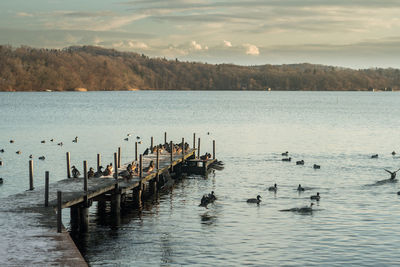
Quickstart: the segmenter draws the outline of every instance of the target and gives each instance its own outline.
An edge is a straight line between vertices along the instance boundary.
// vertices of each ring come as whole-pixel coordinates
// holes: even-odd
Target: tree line
[[[370,90],[374,89],[389,90],[398,90],[400,86],[400,70],[390,68],[386,69],[378,68],[357,70],[345,68],[304,63],[304,64],[246,66],[228,64],[211,64],[195,62],[182,62],[177,59],[171,61],[164,58],[150,58],[146,55],[130,52],[125,52],[93,46],[74,46],[62,49],[40,49],[23,46],[16,48],[6,45],[0,45],[0,91],[41,91],[45,90],[60,91],[74,90],[78,88],[85,88],[89,91],[108,90],[216,90],[297,90]]]

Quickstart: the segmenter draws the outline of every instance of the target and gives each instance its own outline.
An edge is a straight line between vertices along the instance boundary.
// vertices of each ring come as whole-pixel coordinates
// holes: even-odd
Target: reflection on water
[[[44,171],[49,170],[51,182],[66,177],[65,152],[71,152],[71,163],[81,169],[83,159],[92,167],[96,165],[96,154],[101,152],[103,162],[113,162],[113,154],[120,145],[122,149],[122,161],[127,162],[134,158],[134,142],[124,140],[128,132],[142,137],[141,152],[149,146],[151,135],[158,144],[163,140],[165,130],[173,141],[191,140],[193,131],[201,139],[201,153],[212,152],[212,140],[216,140],[217,158],[225,163],[223,170],[204,178],[198,176],[188,177],[154,198],[144,202],[141,210],[128,205],[122,209],[120,218],[111,215],[110,208],[93,206],[90,210],[90,232],[79,237],[81,250],[91,266],[235,266],[296,265],[303,266],[326,265],[397,265],[400,260],[398,255],[400,234],[398,183],[375,183],[388,179],[384,169],[395,170],[399,168],[399,158],[392,156],[391,151],[400,151],[400,93],[332,92],[192,92],[140,92],[37,93],[0,93],[0,111],[3,117],[0,127],[0,149],[6,149],[0,156],[4,164],[0,168],[0,176],[6,180],[0,188],[0,196],[7,196],[28,189],[28,155],[45,156],[45,161],[34,160],[35,188],[44,185]],[[279,212],[279,210],[310,205],[310,197],[319,191],[322,196],[311,214],[301,214],[294,212]],[[198,206],[202,195],[214,191],[219,199],[207,209]],[[263,197],[260,205],[249,205],[245,200],[258,195]],[[282,162],[281,152],[289,151],[292,162]],[[279,184],[277,192],[269,192],[267,188],[275,183]],[[296,189],[299,184],[308,189],[300,194]],[[322,165],[320,170],[313,169],[313,164]],[[79,143],[72,143],[75,136],[79,136]],[[304,165],[296,165],[297,160],[304,160]],[[39,143],[53,138],[55,142]],[[378,158],[370,159],[373,154],[379,154]],[[55,143],[63,141],[62,148]]]

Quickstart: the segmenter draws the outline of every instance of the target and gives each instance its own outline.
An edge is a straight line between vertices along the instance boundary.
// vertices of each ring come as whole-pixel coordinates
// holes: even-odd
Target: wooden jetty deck
[[[156,166],[153,171],[146,173],[140,171],[129,179],[119,177],[115,179],[115,174],[105,177],[88,179],[85,171],[85,178],[68,178],[52,183],[46,182],[46,187],[28,190],[20,194],[11,196],[1,200],[0,211],[5,220],[6,228],[0,227],[0,234],[4,240],[0,240],[0,266],[46,266],[50,265],[63,266],[88,266],[62,224],[62,209],[70,208],[71,227],[83,232],[87,231],[89,226],[89,208],[94,200],[100,205],[105,205],[106,201],[111,202],[111,212],[118,216],[121,204],[128,195],[140,205],[142,198],[142,193],[148,186],[147,191],[155,193],[171,174],[191,171],[195,173],[197,168],[199,174],[205,174],[211,163],[215,161],[215,142],[213,142],[214,159],[204,160],[196,159],[196,149],[192,148],[183,153],[170,154],[166,152],[150,154],[145,156],[140,155],[142,169],[152,161],[156,162]],[[120,154],[114,153],[115,166],[119,165]],[[127,164],[119,166],[117,174],[126,169]],[[15,226],[15,231],[5,231],[11,226]],[[47,181],[49,176],[47,171],[46,176]],[[66,166],[69,170],[69,161]]]

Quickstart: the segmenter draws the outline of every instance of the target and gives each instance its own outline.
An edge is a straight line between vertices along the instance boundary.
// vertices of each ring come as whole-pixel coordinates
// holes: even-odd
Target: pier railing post
[[[84,188],[83,188],[85,193],[87,193],[88,189],[88,178],[87,165],[87,161],[83,161],[84,177]]]
[[[117,181],[118,177],[118,167],[117,163],[118,165],[118,160],[117,153],[114,153],[114,161],[115,167],[114,172],[115,178]]]
[[[135,160],[137,163],[138,159],[138,142],[135,142]]]
[[[158,173],[159,167],[159,152],[160,154],[159,148],[157,148],[156,153],[156,167]]]
[[[44,202],[45,207],[48,207],[49,195],[49,171],[46,171],[45,174],[45,204]]]
[[[213,159],[217,158],[216,157],[216,149],[215,140],[213,140]]]
[[[153,152],[153,136],[151,136],[151,143],[150,148],[152,154]]]
[[[57,191],[57,232],[60,233],[62,232],[62,193],[61,191]]]
[[[196,147],[196,133],[193,133],[193,149],[197,148]]]
[[[139,177],[141,181],[143,174],[143,156],[144,155],[140,154],[139,169]]]
[[[33,181],[33,160],[30,160],[29,163],[29,190],[32,190],[30,191],[34,190]]]
[[[164,144],[167,144],[167,132],[164,132]]]
[[[198,138],[198,150],[197,157],[199,160],[200,156],[200,138]]]
[[[122,167],[121,166],[121,147],[118,147],[118,168]]]
[[[70,158],[70,152],[66,152],[67,169],[67,177],[70,178],[71,178],[71,173]]]
[[[97,154],[97,171],[99,171],[99,167],[101,166],[101,154]]]
[[[170,141],[170,151],[171,149],[170,154],[170,161],[172,165],[173,159],[173,143],[174,142]]]

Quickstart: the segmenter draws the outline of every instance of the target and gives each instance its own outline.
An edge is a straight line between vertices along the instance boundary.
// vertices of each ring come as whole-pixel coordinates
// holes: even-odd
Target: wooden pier
[[[1,259],[0,264],[4,266],[11,265],[40,265],[87,266],[87,264],[76,247],[62,223],[62,213],[65,208],[70,208],[71,229],[81,232],[88,232],[89,222],[89,209],[93,202],[98,202],[98,207],[104,207],[108,202],[111,207],[111,211],[115,216],[119,216],[121,205],[128,200],[133,201],[139,208],[144,197],[143,191],[150,195],[154,194],[174,178],[178,177],[185,173],[189,173],[205,175],[207,174],[211,164],[215,162],[215,141],[214,144],[213,159],[201,160],[195,152],[200,150],[195,148],[195,135],[193,139],[194,147],[180,153],[157,152],[137,157],[137,144],[135,154],[135,159],[139,164],[139,171],[127,179],[118,175],[127,169],[128,164],[121,164],[121,150],[114,154],[114,171],[111,175],[87,179],[87,162],[83,162],[84,176],[77,178],[67,178],[50,184],[51,173],[45,172],[45,187],[34,189],[33,184],[33,170],[32,165],[30,161],[29,190],[20,194],[14,195],[2,200],[3,204],[0,208],[0,212],[10,215],[8,223],[12,225],[21,220],[28,220],[27,216],[36,218],[37,222],[24,227],[24,231],[41,233],[34,237],[43,242],[54,244],[51,248],[36,246],[34,241],[25,245],[24,250],[30,250],[32,254],[40,256],[29,259],[16,257],[11,254],[8,258]],[[22,233],[16,237],[9,236],[6,240],[7,248],[2,249],[18,248],[24,241],[27,234]],[[70,156],[67,152],[67,177],[71,177],[70,166]],[[143,170],[153,161],[155,165],[153,170],[147,172]],[[101,156],[98,155],[96,164],[100,165]]]

